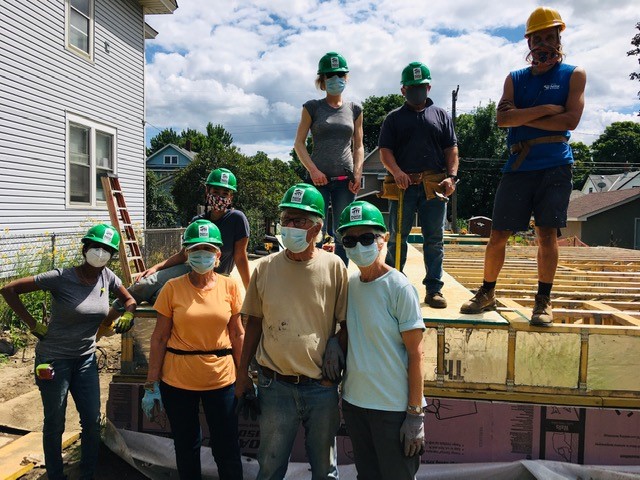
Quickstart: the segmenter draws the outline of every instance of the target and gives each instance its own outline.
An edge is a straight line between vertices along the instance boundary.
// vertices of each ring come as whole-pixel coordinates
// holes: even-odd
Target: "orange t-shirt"
[[[173,324],[167,346],[175,349],[192,351],[197,350],[207,351],[231,348],[231,343],[227,327],[231,316],[240,313],[242,300],[239,288],[235,280],[221,275],[217,275],[217,281],[213,289],[207,290],[198,289],[190,282],[188,274],[169,280],[162,289],[154,306],[157,312],[172,319]],[[166,351],[162,369],[162,380],[169,385],[182,389],[202,391],[222,388],[235,382],[236,373],[232,355],[228,355],[219,357],[213,354],[181,355]]]

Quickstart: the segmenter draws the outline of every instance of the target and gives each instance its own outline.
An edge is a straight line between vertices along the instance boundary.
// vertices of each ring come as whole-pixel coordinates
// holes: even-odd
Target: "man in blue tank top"
[[[495,288],[497,279],[504,262],[507,240],[512,233],[527,230],[533,213],[538,246],[538,287],[530,325],[547,326],[553,323],[550,295],[558,261],[557,231],[566,225],[567,211],[572,185],[572,172],[573,156],[569,143],[570,131],[576,128],[583,112],[586,74],[582,68],[564,64],[560,33],[566,28],[558,11],[547,7],[539,7],[528,17],[525,34],[530,51],[527,59],[532,66],[510,73],[505,80],[503,94],[498,106],[497,119],[499,127],[509,127],[507,140],[510,156],[503,170],[503,174],[495,198],[491,236],[485,252],[483,284],[474,297],[461,306],[461,313],[473,314],[495,308]]]

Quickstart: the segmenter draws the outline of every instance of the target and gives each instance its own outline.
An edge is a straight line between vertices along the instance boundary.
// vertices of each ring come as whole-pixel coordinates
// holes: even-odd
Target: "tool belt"
[[[564,136],[560,135],[556,135],[552,136],[545,136],[519,142],[510,146],[510,153],[518,155],[511,167],[512,171],[518,170],[521,165],[526,158],[532,146],[540,144],[551,143],[568,143],[568,139]]]
[[[410,185],[417,185],[422,183],[425,190],[427,201],[436,198],[435,192],[445,194],[445,189],[439,185],[447,176],[445,173],[432,170],[427,170],[422,172],[412,173],[407,174],[410,179]],[[382,191],[377,194],[378,197],[397,201],[399,198],[399,189],[392,175],[385,175],[382,185]]]
[[[284,382],[294,384],[303,384],[316,380],[312,378],[304,375],[284,375],[277,372],[267,367],[260,365],[261,372],[265,377]]]
[[[203,351],[205,350],[185,350],[177,349],[170,347],[166,347],[166,351],[178,355],[215,355],[219,357],[230,355],[232,354],[232,348]]]

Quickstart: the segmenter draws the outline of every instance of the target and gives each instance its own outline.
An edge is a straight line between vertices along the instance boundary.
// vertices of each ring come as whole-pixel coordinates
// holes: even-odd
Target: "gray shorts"
[[[566,226],[568,205],[573,186],[571,164],[542,170],[518,172],[509,172],[502,175],[496,194],[494,204],[492,230],[517,232],[529,230],[529,224],[532,214],[535,220],[535,225],[539,227],[547,227],[562,228]]]

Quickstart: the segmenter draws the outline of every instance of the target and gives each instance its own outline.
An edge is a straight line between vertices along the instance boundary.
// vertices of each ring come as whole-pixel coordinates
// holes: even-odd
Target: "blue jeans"
[[[348,189],[349,181],[330,181],[327,185],[316,187],[322,195],[325,203],[325,224],[323,227],[323,234],[330,228],[328,224],[329,220],[328,214],[329,210],[329,206],[331,206],[331,217],[330,234],[335,238],[335,252],[348,267],[348,259],[341,241],[341,236],[337,234],[340,215],[347,206],[354,201],[355,195]]]
[[[262,412],[259,419],[260,429],[260,444],[258,454],[259,472],[256,480],[282,480],[286,474],[288,462],[299,425],[301,421],[305,431],[305,445],[311,468],[312,480],[338,479],[336,443],[336,436],[340,423],[337,386],[322,386],[318,380],[296,385],[271,379],[266,377],[259,372],[258,395]]]
[[[423,252],[426,275],[423,282],[429,294],[440,292],[443,285],[442,278],[442,268],[444,253],[443,244],[444,224],[446,213],[446,203],[437,199],[427,200],[424,188],[421,184],[410,186],[404,193],[403,203],[401,237],[401,272],[406,262],[407,250],[407,239],[410,233],[416,210],[419,216],[423,240]],[[390,235],[386,263],[395,268],[397,220],[398,201],[390,201],[389,225]]]
[[[161,289],[168,280],[181,276],[191,271],[191,267],[187,264],[180,264],[159,271],[153,274],[141,279],[137,282],[131,285],[127,290],[137,302],[139,304],[146,301],[153,306]],[[120,311],[124,310],[124,306],[118,298],[112,303],[112,308]]]
[[[400,440],[400,429],[407,414],[403,411],[383,411],[363,408],[352,405],[343,399],[342,404],[342,410],[347,430],[352,443],[356,467],[359,479],[374,480],[392,479],[397,480],[414,480],[420,464],[420,456],[406,457],[403,450],[403,445]]]
[[[235,384],[215,390],[195,391],[176,388],[161,381],[160,389],[164,407],[170,423],[175,448],[178,473],[182,480],[197,480],[201,478],[200,449],[202,442],[199,413],[201,400],[209,431],[212,453],[218,469],[219,479],[224,480],[242,480],[243,474],[238,436],[238,421],[235,411],[236,404],[235,395]]]
[[[45,362],[54,366],[54,378],[50,380],[41,380],[36,377],[36,383],[40,390],[44,411],[43,442],[47,475],[50,480],[64,479],[62,455],[62,436],[64,431],[68,393],[71,393],[80,417],[81,433],[81,458],[79,479],[84,480],[93,478],[98,456],[100,441],[100,387],[95,353],[73,359],[53,359],[36,355],[35,366]]]

